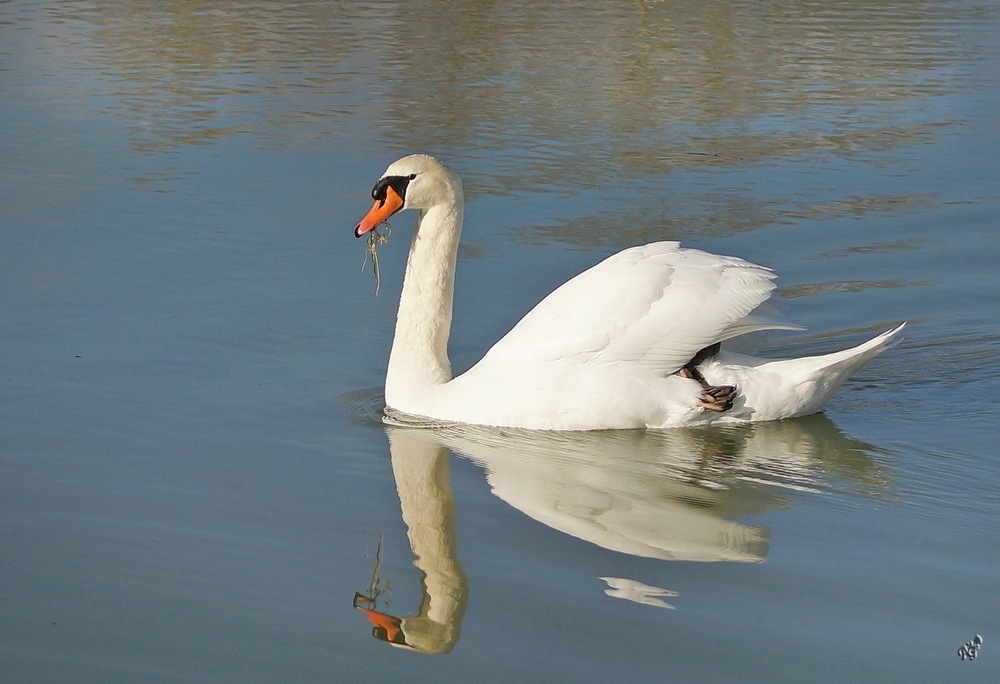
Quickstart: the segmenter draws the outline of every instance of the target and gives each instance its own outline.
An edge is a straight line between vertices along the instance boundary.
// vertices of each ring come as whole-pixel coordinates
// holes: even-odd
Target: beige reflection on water
[[[557,531],[621,554],[667,561],[763,563],[770,545],[770,530],[733,520],[790,506],[784,491],[823,491],[832,485],[875,496],[884,495],[889,475],[872,457],[873,447],[843,435],[826,416],[818,416],[721,430],[624,431],[568,433],[492,429],[467,426],[419,427],[393,426],[387,429],[393,471],[414,562],[422,577],[422,599],[417,614],[403,618],[378,607],[378,591],[355,595],[354,606],[365,613],[373,627],[373,635],[396,646],[427,653],[446,653],[457,643],[470,589],[458,557],[455,499],[449,482],[448,451],[460,454],[483,467],[492,493],[519,511]],[[675,607],[664,599],[677,596],[676,590],[648,585],[632,577],[605,576],[606,595],[662,608]]]
[[[933,131],[892,114],[892,103],[938,94],[959,87],[947,68],[963,54],[956,26],[977,20],[976,10],[959,3],[905,2],[776,2],[640,3],[426,2],[389,3],[363,2],[246,3],[224,1],[66,3],[56,10],[59,21],[74,20],[88,30],[67,33],[88,66],[97,69],[122,99],[117,112],[153,130],[143,134],[178,144],[262,130],[260,116],[278,126],[368,112],[372,124],[402,150],[425,149],[450,157],[500,157],[517,162],[504,185],[542,180],[551,183],[553,171],[571,171],[574,184],[610,166],[629,178],[667,171],[678,165],[724,165],[827,148],[858,152],[889,148]],[[229,96],[262,96],[251,101],[235,102]],[[351,96],[338,111],[336,94]],[[311,90],[327,97],[302,98]]]
[[[572,171],[565,182],[600,181],[588,175],[614,167],[622,177],[644,176],[688,165],[724,165],[827,148],[861,151],[891,147],[931,131],[887,115],[890,103],[945,92],[955,84],[932,71],[955,59],[954,9],[928,3],[802,2],[798,3],[738,2],[621,4],[581,2],[568,12],[563,4],[471,3],[459,13],[448,6],[397,5],[394,14],[407,33],[391,36],[380,59],[392,75],[390,131],[408,147],[415,142],[438,150],[518,157],[518,177],[551,182],[552,173]],[[822,109],[822,120],[809,112]]]
[[[566,206],[522,229],[521,240],[598,244],[628,242],[663,239],[667,220],[673,237],[747,229],[808,216],[872,210],[865,197],[847,199],[850,206],[735,186],[723,191],[711,178],[695,179],[672,195],[668,178],[679,170],[728,171],[764,164],[831,158],[885,164],[893,151],[928,142],[960,116],[957,112],[914,117],[926,100],[967,86],[971,27],[989,10],[960,2],[716,2],[548,3],[475,1],[245,3],[226,1],[140,2],[65,2],[55,12],[65,38],[81,75],[105,82],[111,96],[102,108],[130,122],[132,146],[150,154],[242,135],[257,136],[263,145],[344,147],[344,156],[331,155],[331,164],[357,165],[357,140],[372,141],[372,167],[359,173],[359,187],[366,188],[390,156],[423,150],[444,158],[464,177],[468,198],[530,192],[601,195],[597,208],[569,218]],[[881,205],[927,207],[935,197],[914,187],[905,197],[876,196]],[[156,183],[185,172],[170,169],[136,181]]]
[[[351,61],[368,43],[358,40],[367,28],[375,28],[379,22],[364,20],[364,10],[352,2],[262,3],[197,0],[164,3],[151,0],[98,2],[64,2],[50,12],[61,28],[62,40],[79,62],[71,66],[81,75],[107,84],[106,111],[127,119],[132,127],[132,145],[144,152],[163,152],[180,145],[200,145],[240,135],[277,136],[279,131],[302,130],[306,139],[335,134],[338,118],[359,108],[354,76],[359,67]]]

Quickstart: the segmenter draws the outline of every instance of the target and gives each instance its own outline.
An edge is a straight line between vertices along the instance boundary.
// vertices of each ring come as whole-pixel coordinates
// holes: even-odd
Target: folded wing
[[[770,295],[775,286],[772,270],[742,260],[679,247],[677,242],[661,242],[628,249],[609,258],[565,283],[542,301],[486,353],[476,368],[496,370],[507,368],[520,371],[541,364],[576,364],[613,366],[618,373],[669,374],[678,370],[703,348],[735,336],[765,329],[799,329],[773,318],[753,313]]]

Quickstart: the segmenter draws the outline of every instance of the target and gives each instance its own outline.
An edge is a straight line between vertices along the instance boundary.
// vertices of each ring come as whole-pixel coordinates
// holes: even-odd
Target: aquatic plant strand
[[[367,597],[374,605],[382,594],[387,592],[391,598],[391,583],[389,579],[380,579],[380,572],[382,564],[382,559],[384,535],[380,535],[376,552],[376,556],[370,585],[367,593]],[[385,607],[388,608],[389,602],[389,598],[385,598]]]
[[[387,243],[391,232],[391,227],[387,222],[383,224],[386,228],[386,232],[383,234],[379,232],[377,227],[370,232],[367,241],[367,251],[361,269],[363,271],[370,255],[373,266],[373,270],[376,286],[376,296],[378,296],[380,285],[380,272],[377,251],[377,247]]]

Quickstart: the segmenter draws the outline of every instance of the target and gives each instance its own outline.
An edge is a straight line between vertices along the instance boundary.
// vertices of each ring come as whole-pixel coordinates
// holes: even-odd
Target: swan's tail
[[[906,324],[904,323],[852,348],[819,356],[777,360],[756,359],[752,369],[741,385],[739,379],[734,378],[745,396],[744,404],[749,411],[747,418],[753,421],[781,419],[807,415],[821,411],[834,392],[854,373],[869,360],[894,344]]]
[[[812,385],[809,399],[795,415],[799,416],[812,414],[821,410],[833,394],[842,386],[845,381],[871,359],[897,342],[899,335],[905,326],[905,322],[853,348],[818,356],[795,360],[798,364],[797,370],[801,373],[800,377],[805,385]]]
[[[896,327],[881,334],[853,348],[812,358],[816,365],[816,370],[834,374],[839,377],[841,383],[872,358],[895,344],[898,340],[898,336],[905,326],[905,322]]]

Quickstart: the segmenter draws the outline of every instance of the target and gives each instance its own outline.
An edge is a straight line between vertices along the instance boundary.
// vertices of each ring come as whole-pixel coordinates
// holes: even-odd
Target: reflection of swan
[[[759,310],[774,288],[772,271],[733,257],[723,257],[663,242],[625,250],[564,284],[534,308],[469,371],[453,379],[446,351],[452,316],[454,276],[464,203],[461,180],[437,161],[425,155],[411,155],[391,164],[372,192],[376,203],[354,231],[360,238],[400,209],[421,210],[407,263],[385,389],[386,404],[399,412],[462,423],[565,430],[677,426],[713,422],[767,421],[818,412],[846,378],[891,342],[902,326],[849,350],[818,357],[771,361],[718,350],[721,342],[756,330],[797,328],[762,315]]]
[[[456,555],[454,499],[448,482],[447,447],[483,466],[494,493],[512,506],[548,526],[601,547],[626,554],[666,560],[762,562],[768,550],[769,531],[727,519],[785,506],[780,489],[821,489],[829,471],[863,485],[869,491],[879,491],[887,478],[865,453],[872,448],[843,436],[824,415],[802,419],[729,428],[565,433],[467,426],[415,427],[403,425],[387,427],[393,470],[416,566],[424,573],[424,596],[418,616],[401,619],[363,607],[380,638],[424,652],[445,653],[456,643],[467,597],[467,584]],[[659,607],[672,607],[660,598],[677,594],[627,578],[607,576],[608,595]]]
[[[827,468],[860,481],[871,491],[883,487],[884,477],[865,452],[871,449],[842,435],[827,417],[819,415],[801,419],[724,428],[657,431],[558,432],[486,428],[456,425],[429,430],[442,444],[482,465],[495,495],[545,525],[603,547],[632,555],[669,560],[760,562],[768,552],[768,531],[728,520],[783,505],[779,490],[821,488]]]
[[[355,596],[355,607],[365,612],[374,626],[373,635],[397,646],[427,653],[446,653],[458,642],[460,625],[467,599],[467,581],[456,555],[455,506],[450,484],[446,449],[426,430],[389,431],[392,466],[415,565],[423,573],[423,597],[418,614],[413,617],[400,618],[359,605],[360,594]]]

